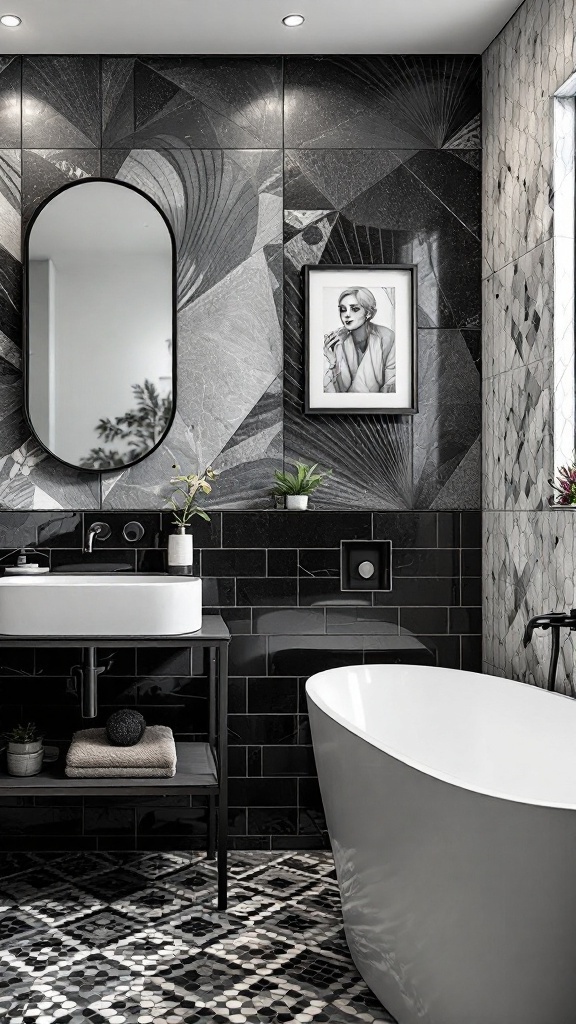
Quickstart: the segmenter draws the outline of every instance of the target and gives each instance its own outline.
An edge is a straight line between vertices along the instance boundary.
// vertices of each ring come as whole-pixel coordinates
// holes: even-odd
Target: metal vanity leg
[[[228,744],[227,729],[228,693],[228,644],[222,644],[219,649],[219,735],[218,739],[219,755],[219,788],[218,811],[218,910],[227,910],[227,847],[228,825]]]
[[[209,660],[209,742],[212,749],[215,749],[216,736],[216,648],[211,646],[208,650]],[[207,858],[212,860],[215,859],[216,840],[216,800],[214,796],[209,796],[209,805],[208,834]]]

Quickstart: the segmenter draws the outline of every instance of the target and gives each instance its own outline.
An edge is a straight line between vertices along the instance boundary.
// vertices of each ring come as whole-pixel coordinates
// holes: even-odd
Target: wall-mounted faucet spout
[[[95,538],[101,541],[107,540],[111,534],[111,529],[108,524],[100,522],[95,522],[89,525],[87,532],[84,547],[84,552],[90,554],[93,552],[93,543]]]
[[[544,630],[551,629],[552,645],[547,688],[551,691],[555,691],[556,674],[560,648],[560,628],[567,628],[572,631],[576,630],[576,609],[571,609],[569,613],[545,613],[530,619],[526,627],[523,638],[524,649],[531,643],[534,630],[540,628]],[[571,678],[570,683],[572,696],[576,698],[576,691]]]

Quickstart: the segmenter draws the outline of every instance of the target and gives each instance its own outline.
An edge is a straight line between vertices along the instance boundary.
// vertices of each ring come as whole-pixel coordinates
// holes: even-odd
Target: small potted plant
[[[308,465],[297,461],[292,464],[297,472],[292,472],[275,470],[275,483],[273,495],[285,497],[285,505],[288,510],[305,510],[308,505],[308,498],[325,480],[331,474],[331,470],[316,472],[318,464]]]
[[[38,735],[34,722],[16,725],[5,737],[8,743],[7,752],[7,767],[9,775],[18,776],[30,776],[38,774],[41,770],[44,752],[43,745],[43,738]]]
[[[172,524],[176,529],[168,537],[168,572],[179,574],[192,574],[193,552],[193,537],[185,531],[196,515],[209,522],[211,518],[199,503],[199,498],[210,493],[212,489],[212,483],[217,477],[217,473],[208,466],[201,476],[197,474],[177,475],[171,478],[170,483],[176,485],[167,503],[173,510]],[[179,466],[175,463],[172,468],[178,470]]]

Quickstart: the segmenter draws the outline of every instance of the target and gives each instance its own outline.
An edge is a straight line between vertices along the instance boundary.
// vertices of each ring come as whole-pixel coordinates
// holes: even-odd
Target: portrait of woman
[[[396,389],[395,335],[394,328],[376,323],[377,303],[374,293],[366,287],[350,287],[342,291],[338,298],[338,312],[342,327],[324,336],[324,393],[394,393]],[[394,322],[394,289],[383,289],[388,306],[388,320]]]
[[[417,298],[417,264],[334,265],[321,264],[303,266],[303,283],[305,310],[304,335],[305,377],[304,409],[306,413],[376,413],[394,415],[416,413],[418,406],[417,366],[418,303]]]

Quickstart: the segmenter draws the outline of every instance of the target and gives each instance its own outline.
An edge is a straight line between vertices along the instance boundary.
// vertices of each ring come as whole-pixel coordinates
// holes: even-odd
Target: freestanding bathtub
[[[313,675],[306,687],[319,780],[340,888],[346,936],[355,963],[368,985],[401,1024],[576,1024],[576,701],[531,686],[487,675],[436,668],[384,665],[342,668]]]

